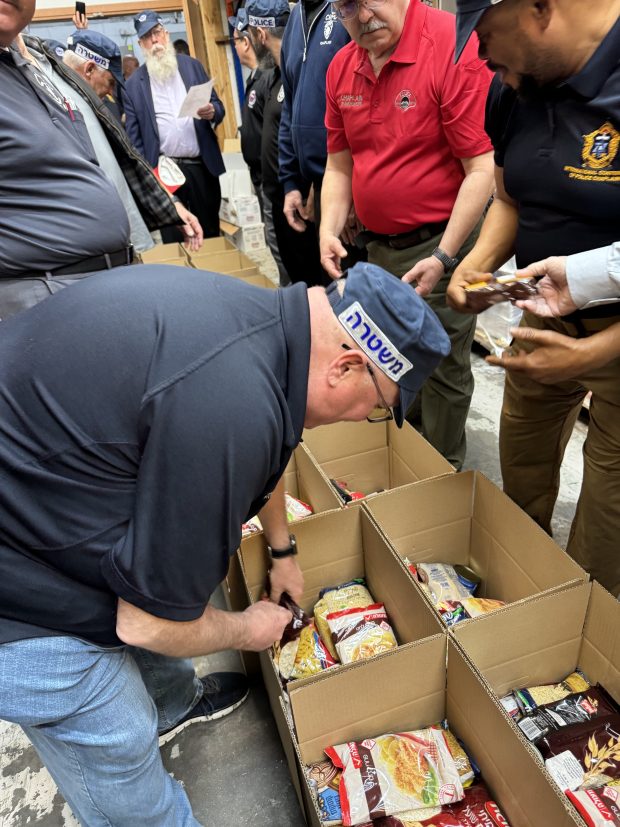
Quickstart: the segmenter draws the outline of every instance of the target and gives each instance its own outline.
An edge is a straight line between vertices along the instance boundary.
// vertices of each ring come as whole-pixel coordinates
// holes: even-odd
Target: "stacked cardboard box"
[[[140,258],[143,263],[154,263],[189,267],[191,265],[184,247],[178,243],[169,243],[167,244],[161,244],[154,247],[141,253]]]
[[[220,178],[222,199],[220,207],[221,230],[228,239],[234,243],[235,247],[244,252],[261,250],[265,248],[265,238],[258,198],[254,195],[249,172],[240,151],[230,151],[223,154],[226,171]]]
[[[275,286],[268,278],[261,273],[255,263],[244,253],[239,251],[231,241],[224,237],[206,239],[198,252],[188,253],[190,265],[198,269],[221,273],[225,275],[239,278],[247,283],[257,286],[271,288]]]

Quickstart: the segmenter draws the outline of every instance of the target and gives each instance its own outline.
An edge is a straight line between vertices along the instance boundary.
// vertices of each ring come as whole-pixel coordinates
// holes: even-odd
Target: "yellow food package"
[[[334,665],[335,661],[325,646],[313,624],[311,624],[302,630],[299,638],[293,667],[289,679],[298,679],[316,674]]]
[[[343,664],[364,660],[397,647],[397,642],[386,613],[383,604],[372,604],[362,608],[347,609],[327,615],[327,620],[334,644],[340,660]]]
[[[331,633],[326,618],[327,614],[351,608],[362,608],[374,602],[370,593],[361,581],[352,581],[335,588],[325,590],[321,593],[320,600],[315,604],[314,613],[316,628],[332,657],[338,660],[337,652],[331,638]]]

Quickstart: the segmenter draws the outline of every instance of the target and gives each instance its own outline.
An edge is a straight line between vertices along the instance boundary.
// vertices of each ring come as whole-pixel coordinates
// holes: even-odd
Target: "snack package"
[[[475,774],[469,758],[463,746],[450,730],[446,720],[432,727],[438,729],[443,732],[447,745],[460,777],[461,783],[464,788],[470,787],[473,783]]]
[[[262,531],[262,525],[259,518],[257,516],[253,516],[248,522],[242,524],[242,538],[258,533]]]
[[[484,784],[478,783],[465,791],[465,797],[461,802],[446,805],[438,817],[421,822],[421,827],[510,827],[509,823],[496,804],[492,799],[489,792]]]
[[[571,725],[585,722],[604,715],[611,715],[618,711],[614,703],[604,690],[599,687],[592,687],[587,692],[571,694],[562,700],[540,706],[534,711],[525,716],[517,723],[524,734],[531,742],[536,743],[549,732]]]
[[[521,300],[529,298],[537,294],[536,283],[534,279],[526,278],[513,275],[507,275],[485,282],[477,282],[466,287],[465,290],[466,304],[471,313],[479,313],[500,302]]]
[[[587,691],[591,685],[581,671],[575,671],[567,676],[564,680],[556,684],[541,685],[515,690],[514,695],[522,714],[527,714],[535,710],[538,706],[561,700],[573,693]]]
[[[375,602],[366,587],[363,579],[357,579],[336,587],[332,587],[321,590],[319,601],[315,604],[314,611],[315,624],[323,642],[334,659],[338,660],[338,656],[331,637],[331,633],[326,618],[327,614],[349,608],[365,607]]]
[[[615,714],[578,724],[574,724],[548,734],[538,742],[537,746],[543,756],[547,770],[562,790],[588,789],[609,786],[620,789],[620,714]]]
[[[349,504],[351,502],[364,499],[367,496],[362,492],[349,490],[347,481],[339,480],[330,478],[330,482],[338,494],[345,504]]]
[[[288,522],[292,522],[299,519],[306,517],[312,514],[313,510],[311,506],[307,504],[287,493],[285,493],[285,508]]]
[[[299,639],[294,662],[290,675],[290,679],[298,679],[316,674],[334,665],[335,661],[323,643],[313,623],[302,630]]]
[[[363,608],[354,608],[328,614],[326,618],[339,659],[344,664],[364,660],[397,647],[397,642],[392,629],[388,621],[388,617],[383,604],[372,604]]]
[[[494,599],[470,597],[464,600],[462,605],[463,605],[465,611],[470,618],[474,618],[496,610],[506,605],[504,601]]]
[[[312,764],[305,768],[309,786],[315,797],[321,816],[321,821],[324,827],[330,827],[343,824],[338,790],[342,773],[328,759]]]
[[[472,591],[466,587],[456,573],[453,565],[437,563],[418,563],[416,567],[418,579],[429,587],[432,601],[436,604],[446,601],[452,601],[461,603],[472,596]]]
[[[401,733],[391,733],[359,743],[351,742],[330,747],[325,751],[336,767],[343,770],[339,788],[343,825],[349,827],[382,817],[455,802],[463,799],[463,790],[455,763],[448,748],[443,732],[438,729],[429,728],[423,730]]]
[[[461,602],[444,600],[436,604],[436,608],[444,621],[449,627],[461,621],[469,619]]]
[[[620,789],[612,787],[604,787],[593,789],[573,791],[567,791],[568,797],[589,827],[620,827]]]
[[[508,715],[515,720],[518,721],[522,716],[519,706],[513,693],[509,693],[509,694],[500,698],[500,702]]]

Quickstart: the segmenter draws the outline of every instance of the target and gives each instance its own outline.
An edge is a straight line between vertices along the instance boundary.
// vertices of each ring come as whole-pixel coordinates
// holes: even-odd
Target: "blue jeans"
[[[0,718],[20,725],[32,743],[76,817],[87,827],[201,827],[192,814],[191,805],[181,785],[165,771],[158,748],[158,732],[171,727],[192,708],[202,693],[202,685],[196,677],[191,661],[166,657],[128,647],[102,648],[71,637],[45,637],[0,644]]]

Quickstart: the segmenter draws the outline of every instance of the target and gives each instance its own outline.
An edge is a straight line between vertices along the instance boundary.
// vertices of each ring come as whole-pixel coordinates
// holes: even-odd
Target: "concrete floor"
[[[206,827],[222,827],[229,824],[238,827],[302,827],[304,821],[288,776],[288,771],[266,695],[260,681],[254,681],[250,698],[239,710],[221,721],[190,727],[162,748],[163,761],[168,771],[185,785],[197,820]],[[78,823],[19,727],[0,721],[0,827],[24,827],[29,824],[47,827],[78,827]],[[466,469],[479,469],[496,484],[501,485],[497,444],[498,424],[503,384],[502,370],[488,366],[478,352],[473,358],[476,387],[468,424],[468,454]],[[554,535],[561,546],[565,546],[581,482],[581,448],[588,428],[579,421],[568,447],[563,469],[561,489],[554,520]],[[198,674],[242,668],[237,653],[226,652],[197,660]],[[276,275],[268,253],[257,257],[264,272]],[[222,606],[222,594],[216,594],[214,604]]]

